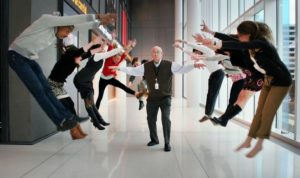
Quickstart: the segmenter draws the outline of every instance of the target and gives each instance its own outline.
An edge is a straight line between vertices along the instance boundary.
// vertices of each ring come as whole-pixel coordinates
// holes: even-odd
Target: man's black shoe
[[[159,142],[151,140],[147,145],[148,146],[153,146],[159,144]]]
[[[90,119],[89,118],[88,116],[86,117],[77,117],[77,121],[80,123],[84,122]]]
[[[170,144],[165,144],[164,151],[166,152],[170,152],[171,151],[171,147]]]
[[[76,121],[75,116],[71,116],[73,117],[70,119],[64,119],[60,125],[58,127],[58,131],[65,131],[71,129],[77,125],[77,119]]]
[[[141,110],[144,106],[144,102],[140,100],[139,103],[139,110]]]

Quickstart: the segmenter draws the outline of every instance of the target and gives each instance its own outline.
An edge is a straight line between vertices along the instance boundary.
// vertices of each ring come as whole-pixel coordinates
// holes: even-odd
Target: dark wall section
[[[175,5],[173,0],[130,0],[130,15],[131,23],[130,30],[132,38],[137,38],[137,45],[132,52],[133,56],[137,56],[142,59],[150,59],[151,48],[156,45],[162,47],[164,54],[164,58],[170,60],[174,61],[174,50],[172,46],[174,42],[174,9]]]
[[[0,72],[1,70],[0,79],[0,101],[1,99],[0,106],[0,142],[4,142],[8,141],[9,138],[8,121],[9,116],[8,111],[8,65],[7,60],[8,36],[8,25],[9,21],[8,17],[9,9],[9,0],[1,0],[0,3],[0,46],[1,44],[0,51]]]
[[[15,143],[23,143],[28,144],[33,143],[51,134],[56,132],[56,126],[52,123],[25,86],[14,72],[10,68],[9,73],[9,112],[10,116],[9,118],[10,142]],[[44,13],[52,14],[54,10],[57,11],[57,1],[53,0],[46,0],[42,1],[36,0],[25,0],[21,1],[17,0],[10,0],[9,29],[10,33],[9,38],[9,44],[27,27]],[[54,44],[44,50],[40,55],[40,59],[37,61],[43,69],[45,76],[49,76],[48,75],[56,60],[56,49]]]

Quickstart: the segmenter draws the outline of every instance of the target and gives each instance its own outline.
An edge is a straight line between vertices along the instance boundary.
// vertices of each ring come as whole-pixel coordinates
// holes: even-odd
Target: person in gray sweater
[[[76,126],[78,117],[65,108],[54,95],[42,70],[40,66],[37,62],[39,59],[39,52],[51,45],[58,39],[62,39],[68,36],[72,31],[84,28],[86,29],[96,27],[100,24],[106,25],[115,21],[116,19],[115,14],[98,14],[94,15],[90,14],[86,15],[60,16],[47,15],[45,14],[35,21],[20,34],[12,43],[9,48],[8,55],[8,61],[9,65],[16,73],[37,101],[42,108],[61,132],[72,128]]]

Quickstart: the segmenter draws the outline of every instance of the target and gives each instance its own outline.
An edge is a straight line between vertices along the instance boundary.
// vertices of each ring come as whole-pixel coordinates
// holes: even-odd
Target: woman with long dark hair
[[[281,60],[275,47],[272,42],[273,41],[271,29],[266,24],[258,22],[248,21],[243,21],[237,28],[238,35],[240,42],[236,41],[221,41],[215,44],[211,43],[212,47],[225,50],[249,50],[250,56],[254,63],[256,68],[264,73],[264,83],[260,95],[257,108],[247,138],[236,150],[237,152],[243,148],[248,148],[251,146],[251,142],[254,137],[259,139],[254,147],[246,156],[250,158],[255,156],[258,152],[262,150],[263,140],[269,138],[271,132],[271,128],[274,117],[279,107],[291,86],[292,82],[291,74],[285,64]]]
[[[233,83],[231,91],[228,105],[224,113],[219,117],[214,117],[210,120],[215,124],[220,125],[226,127],[228,121],[240,113],[245,106],[249,99],[257,92],[261,90],[263,83],[264,78],[264,74],[255,67],[255,63],[251,60],[250,55],[248,50],[227,50],[226,53],[229,53],[230,57],[230,61],[233,66],[237,66],[241,69],[245,76],[244,80],[238,80]],[[208,26],[203,22],[201,30],[212,35],[216,38],[223,41],[239,41],[237,35],[228,35],[217,32],[210,30]],[[203,40],[201,35],[196,34],[194,37],[197,40]],[[217,51],[222,52],[226,52],[218,49]],[[211,60],[208,57],[207,60]]]
[[[76,67],[78,67],[81,60],[81,56],[84,52],[84,48],[78,48],[72,45],[68,46],[66,46],[64,51],[62,55],[58,61],[57,61],[52,70],[50,76],[49,74],[48,81],[50,86],[53,92],[56,97],[71,113],[76,114],[77,114],[75,109],[74,107],[74,103],[73,101],[67,92],[64,88],[64,83],[65,83],[68,76],[74,71]],[[76,126],[70,130],[70,132],[72,139],[80,139],[84,138],[87,134],[83,132],[79,124],[76,125],[78,126]],[[87,117],[82,120],[86,120],[90,118]]]

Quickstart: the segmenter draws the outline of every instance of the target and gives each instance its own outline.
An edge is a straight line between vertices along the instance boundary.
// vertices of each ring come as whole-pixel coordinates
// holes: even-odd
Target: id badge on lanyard
[[[159,90],[158,75],[159,71],[159,66],[157,67],[154,66],[154,70],[156,78],[155,79],[154,89],[157,90]]]
[[[157,79],[156,77],[155,82],[154,88],[157,90],[159,89],[159,84],[157,80]]]

